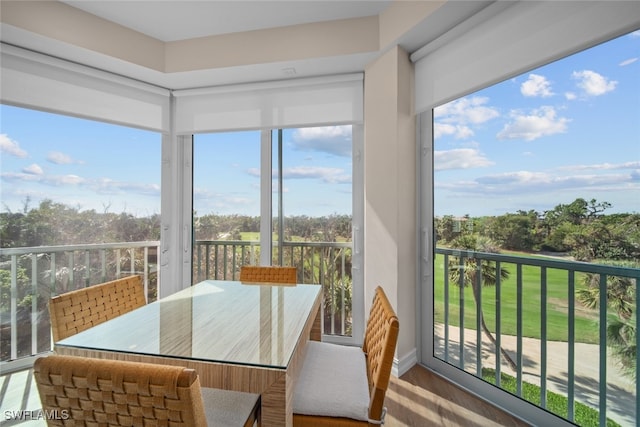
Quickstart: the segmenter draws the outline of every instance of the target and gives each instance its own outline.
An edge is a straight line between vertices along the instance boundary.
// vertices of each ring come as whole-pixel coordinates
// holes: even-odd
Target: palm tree
[[[607,337],[613,356],[616,357],[622,368],[624,374],[631,378],[635,382],[637,379],[637,372],[636,357],[637,353],[636,338],[636,314],[634,313],[627,319],[618,318],[610,322],[607,328]]]
[[[631,278],[616,276],[606,276],[606,298],[607,308],[615,311],[617,315],[616,320],[611,320],[607,326],[607,344],[610,348],[613,356],[617,359],[626,375],[636,381],[636,316],[635,309],[636,291],[634,283]],[[575,292],[577,299],[586,307],[592,309],[598,309],[600,304],[600,274],[587,273],[582,281],[586,287]],[[606,264],[628,267],[637,267],[637,263],[631,262],[615,262]]]
[[[482,308],[478,301],[482,286],[495,286],[499,275],[501,280],[506,280],[509,276],[509,271],[501,267],[499,272],[494,262],[486,261],[482,262],[474,258],[464,258],[464,263],[459,259],[452,257],[449,262],[449,276],[451,281],[457,285],[465,287],[471,285],[474,298],[480,319],[481,328],[485,335],[499,352],[513,371],[517,371],[517,365],[503,348],[498,346],[494,336],[486,324]],[[468,234],[463,234],[452,242],[453,247],[485,252],[498,253],[497,246],[489,239],[485,237],[478,237]],[[481,271],[478,276],[478,269]]]
[[[628,320],[634,311],[635,303],[635,287],[632,282],[631,278],[616,276],[607,276],[607,281],[606,286],[607,292],[606,299],[608,308],[615,310],[620,318],[624,320]],[[585,287],[576,291],[576,298],[586,307],[592,309],[598,309],[600,302],[600,274],[592,273],[586,273],[583,280]],[[610,264],[624,266],[627,264],[615,263]]]

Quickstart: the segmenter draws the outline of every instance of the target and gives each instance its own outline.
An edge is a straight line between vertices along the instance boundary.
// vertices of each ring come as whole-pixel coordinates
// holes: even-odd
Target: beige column
[[[365,67],[365,122],[364,129],[365,147],[364,151],[365,187],[365,234],[364,239],[365,307],[370,305],[376,285],[382,285],[399,317],[400,329],[396,356],[400,363],[400,375],[404,365],[415,359],[416,339],[416,244],[418,236],[416,224],[416,145],[414,103],[413,66],[407,54],[402,48],[395,46]]]

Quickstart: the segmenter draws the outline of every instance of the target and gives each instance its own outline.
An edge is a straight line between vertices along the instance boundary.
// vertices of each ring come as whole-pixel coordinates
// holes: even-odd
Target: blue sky
[[[640,212],[640,30],[457,100],[436,109],[434,162],[435,174],[435,215],[494,215],[532,209],[542,212],[579,197],[612,203],[611,212]],[[160,212],[160,134],[150,132],[2,105],[0,109],[0,210],[21,211],[28,197],[32,208],[46,198],[78,208],[143,216]],[[284,214],[309,216],[351,213],[351,130],[347,125],[321,128],[285,130],[283,138]],[[259,215],[260,132],[240,132],[211,135],[196,135],[194,153],[194,206],[199,215],[209,213]]]
[[[30,207],[36,207],[44,198],[83,210],[94,209],[99,212],[131,213],[137,216],[144,216],[160,212],[160,158],[161,136],[157,133],[48,113],[2,105],[0,109],[1,119],[0,141],[1,169],[1,211],[21,212],[28,197]]]
[[[330,126],[315,128],[287,129],[283,131],[283,202],[285,215],[303,215],[314,216],[351,213],[352,198],[351,183],[351,126]],[[198,214],[212,212],[224,214],[236,213],[260,216],[260,132],[255,131],[196,135],[194,146],[194,208]],[[272,188],[277,192],[277,130],[272,133],[273,149],[273,159]],[[277,199],[274,194],[274,212],[277,212]]]
[[[93,209],[99,212],[129,213],[140,217],[160,212],[161,135],[157,133],[3,105],[0,109],[2,127],[0,131],[1,181],[1,211],[21,212],[28,197],[30,207],[35,207],[44,198],[84,210]],[[351,210],[351,126],[331,126],[319,128],[291,129],[283,131],[284,205],[286,215],[310,215],[350,214]],[[194,208],[199,215],[210,213],[260,215],[260,131],[213,134],[196,135],[194,146]],[[274,172],[273,187],[277,190],[277,176]]]
[[[434,112],[434,176],[435,186],[434,209],[436,215],[498,215],[519,210],[544,212],[560,204],[568,204],[580,197],[589,200],[607,201],[613,205],[607,212],[640,212],[640,31],[632,33],[505,81],[439,107]]]

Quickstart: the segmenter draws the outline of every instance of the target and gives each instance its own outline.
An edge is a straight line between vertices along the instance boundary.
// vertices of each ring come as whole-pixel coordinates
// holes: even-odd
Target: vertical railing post
[[[449,254],[444,254],[444,275],[443,279],[444,285],[444,326],[445,358],[444,360],[449,363]]]
[[[215,245],[214,248],[214,275],[213,279],[216,280],[218,279],[218,249],[219,251],[218,245]]]
[[[136,271],[135,270],[135,259],[136,253],[135,248],[130,248],[130,275],[134,275]]]
[[[541,368],[540,381],[540,406],[545,409],[547,405],[547,395],[546,391],[547,385],[547,269],[543,266],[541,269],[541,302],[540,313],[541,311],[540,321],[541,335],[540,344],[541,348],[540,351],[541,357],[540,364]]]
[[[476,299],[476,370],[478,378],[482,378],[482,322],[484,321],[483,317],[482,302],[482,278],[481,274],[482,266],[482,260],[479,256],[475,258],[476,268],[475,277],[476,285],[474,291]]]
[[[465,260],[464,256],[461,252],[458,260],[459,266],[458,264],[459,273],[458,277],[459,299],[459,361],[459,367],[464,370],[464,356],[465,330],[465,322],[464,318],[465,314],[465,299],[464,274]]]
[[[118,248],[116,251],[116,278],[120,278],[121,276],[121,250]]]
[[[56,254],[54,251],[52,254],[51,252],[50,265],[50,297],[54,297],[57,293],[56,284],[56,278],[57,274],[56,269]]]
[[[17,255],[11,255],[11,273],[10,296],[10,312],[11,322],[10,326],[11,334],[11,359],[17,359],[17,300],[18,296],[17,283]]]
[[[149,256],[149,251],[147,246],[146,245],[143,249],[144,254],[143,267],[144,271],[143,275],[144,291],[145,298],[148,299],[149,276],[149,264],[148,260]]]
[[[341,292],[341,335],[344,335],[346,332],[346,327],[345,320],[346,316],[345,297],[345,289],[346,285],[344,272],[346,267],[346,253],[345,255],[346,250],[344,248],[340,251],[341,255],[341,272],[340,276]]]
[[[106,258],[106,252],[105,248],[100,250],[101,258],[101,282],[105,282],[107,277]]]
[[[517,324],[516,328],[517,330],[516,334],[517,346],[517,373],[516,377],[517,381],[517,396],[522,397],[523,354],[523,342],[522,338],[523,326],[523,291],[522,264],[518,263],[516,267],[516,273],[517,277],[516,279],[517,293],[516,312]]]
[[[87,287],[91,285],[91,271],[90,256],[90,252],[89,250],[85,250],[85,270],[84,275],[85,287]]]
[[[75,289],[77,288],[75,284],[75,276],[74,272],[75,258],[74,253],[72,250],[69,255],[69,282],[67,283],[70,283],[72,288],[70,289]]]
[[[607,419],[606,415],[607,403],[607,301],[607,275],[601,273],[599,285],[599,320],[600,352],[599,367],[600,371],[599,380],[599,426],[606,426]]]
[[[640,328],[640,316],[638,312],[638,308],[640,307],[640,277],[635,278],[635,310],[636,314],[635,319],[636,341],[635,343],[636,347],[636,359],[635,363],[636,369],[640,364],[640,352],[637,351],[640,347],[640,336],[637,332]],[[640,411],[640,382],[638,382],[636,377],[635,403],[636,413],[636,424],[639,424],[640,414],[637,413]]]
[[[38,310],[38,302],[39,298],[38,293],[38,275],[37,254],[33,253],[31,256],[32,263],[31,278],[31,316],[31,354],[37,354],[38,342],[37,344]]]
[[[495,304],[495,321],[496,337],[495,335],[496,345],[495,367],[496,375],[495,379],[496,383],[496,386],[501,387],[501,358],[500,349],[502,348],[501,337],[501,277],[502,267],[500,261],[496,261],[496,288],[495,293],[496,297]]]
[[[227,267],[228,249],[228,245],[225,244],[223,247],[223,279],[226,280],[227,278]]]
[[[574,421],[575,411],[575,272],[569,269],[568,274],[568,331],[568,382],[567,386],[568,398],[568,415],[567,419],[572,422]]]

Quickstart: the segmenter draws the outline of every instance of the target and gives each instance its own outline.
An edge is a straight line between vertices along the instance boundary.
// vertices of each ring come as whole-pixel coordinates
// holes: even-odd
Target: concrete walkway
[[[622,375],[613,358],[608,353],[607,358],[607,417],[624,426],[635,426],[635,385],[632,380]],[[575,348],[574,389],[576,401],[597,409],[599,408],[599,345],[576,343]],[[568,387],[568,344],[564,342],[547,341],[547,390],[566,396]],[[540,385],[541,354],[540,339],[523,338],[523,381]],[[466,329],[465,333],[464,370],[476,374],[476,330]],[[449,325],[449,362],[457,366],[459,357],[459,328]],[[482,367],[495,369],[495,349],[484,333],[482,339]],[[444,358],[444,325],[435,325],[435,340],[436,356]],[[517,344],[515,336],[502,335],[502,345],[515,362]],[[500,364],[502,372],[515,377],[516,373],[511,370],[503,359]]]

